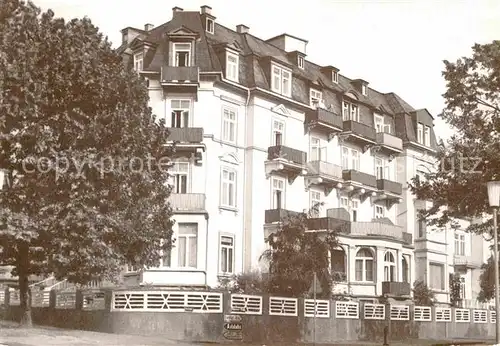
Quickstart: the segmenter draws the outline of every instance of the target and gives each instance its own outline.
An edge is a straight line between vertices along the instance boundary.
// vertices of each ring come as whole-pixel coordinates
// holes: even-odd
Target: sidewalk
[[[172,345],[194,346],[193,344],[170,340],[159,337],[113,334],[76,330],[70,330],[47,327],[34,326],[33,328],[20,328],[17,323],[0,320],[0,346],[4,345],[15,346],[26,346],[37,345],[41,346],[76,345],[97,345],[114,346],[118,345],[143,346]]]

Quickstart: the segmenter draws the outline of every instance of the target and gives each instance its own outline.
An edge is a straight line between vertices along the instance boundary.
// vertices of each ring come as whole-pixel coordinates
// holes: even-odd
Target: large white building
[[[307,59],[307,41],[285,34],[266,40],[253,36],[244,24],[231,29],[220,24],[211,8],[203,5],[200,11],[188,11],[175,7],[170,21],[157,27],[148,24],[142,29],[128,27],[122,30],[123,42],[119,49],[126,65],[137,70],[148,81],[151,108],[157,116],[165,119],[171,131],[170,140],[177,142],[176,161],[172,171],[175,246],[165,257],[158,268],[126,272],[128,284],[171,286],[217,286],[220,277],[262,267],[259,258],[266,247],[265,239],[282,217],[308,209],[319,201],[325,205],[309,227],[322,230],[347,221],[348,227],[340,238],[342,246],[331,251],[332,274],[338,282],[334,289],[356,299],[374,300],[385,293],[396,297],[409,295],[414,280],[424,280],[436,293],[440,302],[447,302],[449,274],[460,269],[464,276],[465,298],[473,299],[477,291],[478,268],[483,261],[483,240],[454,229],[434,231],[417,221],[417,210],[426,207],[428,202],[416,200],[406,186],[410,179],[435,167],[436,142],[432,115],[425,109],[414,109],[394,93],[383,93],[370,88],[368,81],[345,77],[337,67],[320,66]]]

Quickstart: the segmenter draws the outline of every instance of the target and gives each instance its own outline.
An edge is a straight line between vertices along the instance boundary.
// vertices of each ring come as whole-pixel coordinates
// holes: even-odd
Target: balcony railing
[[[343,128],[344,132],[351,132],[354,134],[373,142],[376,142],[376,132],[375,128],[365,124],[358,122],[350,120],[347,120],[343,122]]]
[[[342,116],[325,109],[318,107],[318,108],[308,113],[306,120],[308,123],[313,122],[321,124],[325,124],[327,126],[335,128],[342,129],[343,125]]]
[[[344,225],[346,221],[329,217],[312,217],[307,220],[307,226],[309,230],[330,230],[340,232],[344,229]]]
[[[170,133],[168,139],[170,141],[185,143],[201,143],[203,140],[203,128],[186,127],[184,128],[167,128]]]
[[[473,256],[458,255],[454,255],[453,259],[454,261],[454,265],[457,266],[461,266],[471,268],[479,268],[482,266],[483,262],[482,260],[478,259]]]
[[[377,144],[392,148],[393,149],[397,151],[402,151],[403,146],[402,143],[402,139],[391,134],[382,132],[378,132],[377,134],[376,132],[376,140]]]
[[[388,294],[394,296],[409,296],[411,292],[411,287],[409,283],[405,282],[397,282],[385,281],[383,282],[382,283],[382,294]]]
[[[171,66],[163,66],[162,70],[161,77],[162,82],[167,83],[180,82],[178,83],[187,82],[194,83],[198,83],[199,81],[198,67],[192,66],[187,67]]]
[[[344,180],[347,181],[351,181],[363,184],[363,185],[372,187],[376,188],[377,184],[376,177],[372,175],[362,172],[355,170],[344,170],[342,174]]]
[[[296,217],[300,215],[301,213],[284,209],[272,209],[268,210],[265,210],[265,223],[268,224],[276,222],[280,222],[286,220],[286,219]]]
[[[282,145],[272,146],[268,148],[268,160],[282,159],[288,161],[292,162],[299,165],[305,165],[307,161],[307,153],[299,150],[295,149]]]
[[[399,226],[393,225],[377,222],[350,222],[348,225],[347,232],[348,234],[362,236],[380,236],[384,237],[391,238],[403,241],[403,228]]]
[[[405,232],[403,232],[403,242],[409,245],[412,245],[413,243],[413,239],[412,234]]]
[[[197,193],[187,193],[185,194],[171,194],[169,198],[170,205],[174,211],[205,211],[205,194]]]
[[[385,179],[378,179],[377,182],[377,187],[380,191],[381,190],[395,194],[401,195],[402,193],[402,184],[397,182],[392,181]]]
[[[342,179],[342,169],[340,166],[327,162],[316,160],[317,161],[312,161],[308,163],[308,171],[309,175],[319,175],[333,178],[334,179]]]

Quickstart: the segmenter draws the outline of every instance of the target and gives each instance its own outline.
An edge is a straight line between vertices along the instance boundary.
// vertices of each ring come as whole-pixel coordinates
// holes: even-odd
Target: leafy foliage
[[[450,274],[449,277],[450,298],[450,302],[453,307],[458,307],[460,302],[462,301],[461,294],[461,279],[459,274],[455,272]]]
[[[276,232],[272,233],[268,238],[269,249],[264,252],[261,257],[269,263],[269,292],[273,294],[297,297],[306,295],[311,289],[315,271],[320,285],[317,290],[321,290],[318,296],[329,297],[332,291],[332,281],[329,271],[328,251],[338,246],[337,235],[341,229],[341,225],[324,233],[308,231],[314,209],[308,213],[301,213],[290,215],[283,219]]]
[[[126,262],[138,266],[152,266],[158,262],[162,248],[171,246],[171,211],[167,201],[170,191],[165,185],[168,151],[163,145],[168,134],[162,122],[157,122],[147,105],[148,95],[144,82],[133,72],[124,70],[122,62],[109,43],[88,18],[66,21],[54,17],[52,10],[43,13],[31,3],[18,0],[3,0],[0,9],[0,167],[9,171],[10,189],[0,192],[0,264],[14,266],[14,274],[19,276],[22,306],[26,308],[28,275],[53,275],[81,284],[94,280],[114,278]],[[167,240],[161,247],[161,239]]]
[[[433,306],[435,301],[435,296],[433,291],[429,289],[427,285],[424,282],[419,280],[414,282],[413,292],[413,296],[415,304],[415,305],[420,306]]]
[[[479,279],[480,287],[480,291],[478,295],[478,301],[483,302],[487,302],[494,299],[495,289],[495,281],[494,260],[492,255],[485,264],[483,264],[481,268],[482,271]]]
[[[219,281],[219,285],[217,288],[229,291],[233,293],[240,294],[263,294],[269,292],[269,281],[267,275],[256,271],[249,271],[251,272],[237,274],[232,276],[220,278]]]
[[[433,206],[421,216],[429,219],[429,224],[441,227],[456,218],[471,217],[481,217],[489,209],[486,186],[487,181],[500,179],[500,158],[498,154],[500,147],[500,40],[483,45],[477,44],[472,47],[473,52],[471,57],[463,57],[454,62],[444,61],[445,69],[443,75],[447,83],[447,90],[444,95],[446,107],[441,116],[456,132],[440,150],[438,155],[439,169],[435,172],[428,174],[426,181],[413,180],[410,189],[420,199],[433,201]],[[480,233],[491,233],[491,226],[489,221],[469,227],[469,231]]]

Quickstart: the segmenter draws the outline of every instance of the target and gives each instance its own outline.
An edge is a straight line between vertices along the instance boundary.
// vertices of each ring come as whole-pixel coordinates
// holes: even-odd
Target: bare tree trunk
[[[21,251],[20,250],[18,261],[18,276],[20,299],[20,306],[22,315],[21,317],[20,324],[24,327],[32,327],[31,306],[31,290],[29,286],[28,274],[30,265],[29,252],[29,247],[26,243],[19,247]]]

